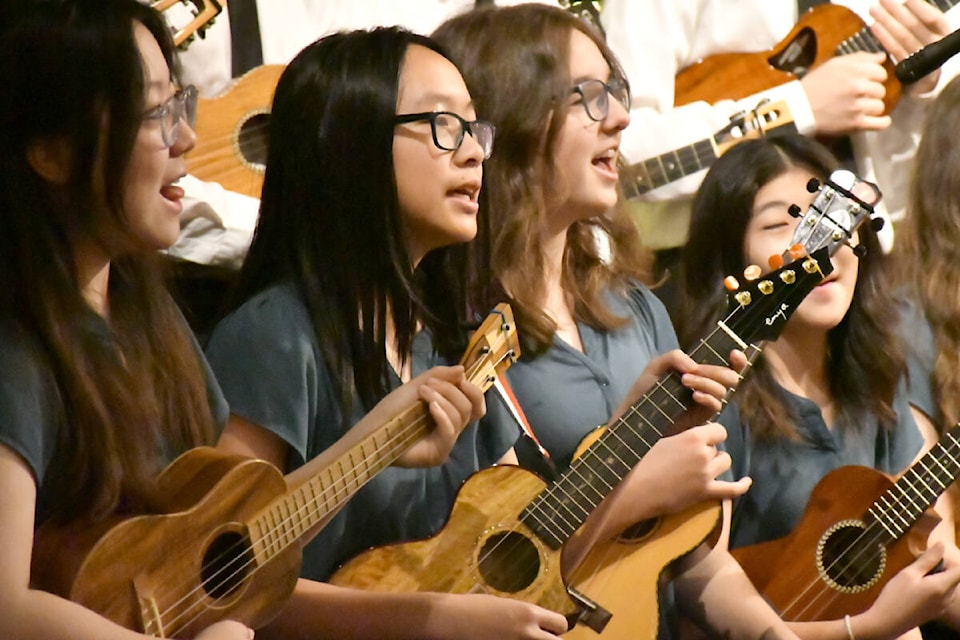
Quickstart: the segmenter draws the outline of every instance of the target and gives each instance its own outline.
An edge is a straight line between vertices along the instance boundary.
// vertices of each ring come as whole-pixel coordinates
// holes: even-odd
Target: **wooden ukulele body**
[[[227,455],[210,448],[198,448],[183,454],[164,471],[159,482],[170,499],[168,514],[137,516],[107,523],[109,531],[42,527],[37,533],[32,578],[35,586],[68,598],[95,611],[124,627],[160,637],[191,636],[212,623],[229,617],[258,628],[276,616],[297,582],[301,558],[301,544],[292,544],[261,566],[258,549],[251,547],[246,521],[288,489],[281,473],[267,462]],[[168,554],[158,554],[157,549],[169,549]]]
[[[913,561],[929,531],[930,521],[886,546],[871,543],[870,536],[863,536],[863,516],[875,501],[894,484],[882,473],[865,467],[847,466],[836,469],[822,479],[814,489],[800,522],[791,534],[783,538],[736,549],[732,552],[756,587],[787,621],[831,620],[861,613],[870,607],[890,578]],[[846,555],[838,553],[844,546],[850,550]]]
[[[679,106],[697,101],[715,102],[725,99],[738,100],[799,78],[806,72],[838,54],[838,46],[865,28],[865,24],[856,13],[840,5],[822,4],[805,13],[787,36],[771,50],[752,53],[727,53],[710,56],[682,70],[675,79],[675,105]],[[884,114],[891,112],[901,94],[901,85],[895,76],[893,64],[888,57],[884,64],[888,75],[885,81]]]

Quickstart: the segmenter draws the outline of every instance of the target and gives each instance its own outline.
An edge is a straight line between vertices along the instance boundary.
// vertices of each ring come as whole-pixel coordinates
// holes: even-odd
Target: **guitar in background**
[[[191,11],[192,18],[185,24],[172,26],[174,42],[180,49],[185,49],[196,36],[203,37],[207,28],[212,24],[213,20],[222,10],[222,3],[217,0],[153,0],[151,7],[160,12],[166,12],[173,7],[179,4],[185,5],[192,4],[194,8]]]
[[[675,105],[682,105],[701,100],[712,103],[724,99],[741,99],[801,77],[809,70],[836,56],[859,52],[881,52],[883,48],[861,18],[847,7],[831,4],[822,4],[813,8],[802,16],[789,34],[770,50],[753,53],[729,53],[713,55],[684,69],[675,78]],[[889,58],[883,63],[888,75],[885,81],[884,114],[891,112],[901,94],[901,83],[896,79],[893,62]],[[958,0],[930,0],[943,12],[956,5]]]
[[[785,101],[763,102],[750,112],[741,112],[731,116],[730,123],[711,137],[648,159],[620,168],[620,187],[626,199],[634,199],[653,189],[660,187],[707,168],[730,147],[741,141],[780,131],[797,132],[792,115]]]
[[[392,463],[434,427],[425,402],[417,402],[383,424],[358,432],[354,428],[322,454],[286,476],[267,462],[202,447],[185,452],[161,473],[159,484],[165,500],[165,513],[133,516],[101,527],[42,525],[36,533],[31,578],[33,586],[66,597],[127,628],[158,637],[191,637],[214,622],[230,618],[257,629],[278,615],[299,579],[302,549],[361,487]],[[468,379],[485,392],[519,356],[519,345],[510,305],[498,304],[473,335],[461,361]]]
[[[224,188],[256,198],[260,197],[266,160],[270,109],[274,92],[285,65],[262,65],[251,70],[233,82],[222,95],[212,98],[198,99],[196,123],[197,142],[194,149],[186,156],[189,172],[201,180],[220,183]]]

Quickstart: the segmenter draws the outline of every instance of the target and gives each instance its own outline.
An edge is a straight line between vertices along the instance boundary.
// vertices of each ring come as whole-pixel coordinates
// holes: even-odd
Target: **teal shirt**
[[[535,434],[561,471],[568,466],[578,445],[591,430],[607,422],[651,359],[678,346],[676,335],[663,304],[645,287],[638,285],[627,296],[607,294],[606,298],[614,312],[628,320],[626,326],[609,332],[596,330],[582,323],[578,325],[584,351],[578,351],[557,337],[545,352],[533,358],[523,357],[507,371],[507,377],[514,393]],[[485,423],[516,422],[496,403],[490,402]]]
[[[908,467],[923,447],[923,438],[912,416],[905,387],[901,384],[894,400],[897,421],[891,430],[882,429],[875,417],[862,421],[856,428],[831,430],[826,425],[820,407],[810,400],[783,390],[796,420],[797,439],[773,438],[760,441],[753,437],[749,424],[742,423],[737,403],[728,404],[717,420],[726,427],[728,434],[725,447],[732,458],[734,478],[750,475],[754,481],[748,492],[734,501],[730,547],[735,548],[783,537],[796,527],[807,505],[814,486],[831,471],[841,466],[860,465],[894,475]]]
[[[64,410],[59,387],[53,370],[35,336],[7,316],[0,316],[0,442],[22,457],[30,468],[38,487],[37,526],[46,519],[48,502],[45,481],[60,438]],[[229,415],[229,408],[198,345],[194,343],[205,375],[207,396],[216,426],[222,429]],[[103,319],[91,310],[79,319],[91,338],[107,349],[115,348],[109,327]],[[158,468],[162,468],[181,452],[172,450],[167,443],[160,442],[158,452]]]
[[[345,433],[339,400],[305,306],[292,285],[277,285],[253,297],[215,327],[207,347],[208,357],[234,413],[278,435],[289,446],[288,473],[333,445]],[[301,576],[316,580],[326,580],[339,565],[366,548],[433,535],[446,521],[457,491],[468,475],[497,461],[512,446],[516,430],[479,429],[472,423],[461,434],[446,464],[429,468],[387,467],[359,490],[347,504],[305,549]],[[444,361],[434,352],[429,334],[423,332],[416,337],[412,357],[413,376]],[[356,402],[345,424],[354,425],[366,414],[365,409]],[[392,387],[399,386],[400,380],[392,376]]]

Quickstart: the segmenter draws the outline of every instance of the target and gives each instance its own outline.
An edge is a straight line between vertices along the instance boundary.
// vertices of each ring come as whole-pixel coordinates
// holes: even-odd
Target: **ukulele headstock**
[[[470,341],[460,362],[464,367],[468,379],[485,391],[491,387],[499,374],[503,374],[520,356],[520,347],[512,310],[508,303],[499,303],[488,315],[480,326],[471,337]]]
[[[875,206],[883,196],[875,184],[862,180],[848,170],[841,169],[833,172],[826,182],[821,185],[817,179],[811,179],[807,186],[808,191],[817,195],[807,211],[801,217],[799,207],[793,205],[790,209],[791,214],[801,218],[791,241],[791,246],[782,258],[795,258],[802,253],[811,253],[823,247],[829,248],[829,254],[833,255],[842,245],[851,246],[856,253],[860,251],[853,243],[854,234],[860,226],[869,220],[877,231],[883,226],[882,218],[872,218]],[[780,266],[774,261],[770,266]]]
[[[184,50],[196,36],[204,37],[206,30],[212,23],[214,18],[222,12],[222,3],[218,0],[154,0],[150,3],[152,8],[162,13],[167,11],[176,5],[181,4],[185,5],[192,4],[193,8],[190,12],[193,16],[187,23],[181,26],[171,24],[175,44]],[[167,22],[172,22],[169,18]]]
[[[789,318],[805,297],[834,269],[829,259],[829,248],[823,247],[812,254],[801,257],[788,264],[761,276],[757,267],[756,274],[746,273],[747,282],[742,286],[732,278],[725,279],[725,285],[730,292],[728,296],[728,309],[723,324],[745,342],[776,340]]]
[[[749,111],[741,111],[732,115],[728,124],[714,135],[718,155],[724,153],[729,148],[742,141],[761,137],[772,131],[781,127],[789,127],[795,133],[796,129],[792,114],[786,102],[782,100],[773,102],[769,100],[763,100],[753,109]]]

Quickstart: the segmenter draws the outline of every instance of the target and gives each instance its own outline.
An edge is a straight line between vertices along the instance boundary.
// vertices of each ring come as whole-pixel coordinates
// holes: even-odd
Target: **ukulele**
[[[675,105],[679,106],[701,100],[712,103],[722,99],[740,99],[802,77],[809,70],[835,56],[863,51],[872,52],[884,51],[880,43],[858,15],[848,8],[833,4],[822,4],[814,7],[803,15],[789,34],[770,50],[752,53],[728,53],[713,55],[682,70],[675,79]],[[901,94],[901,83],[895,78],[893,62],[889,58],[883,63],[888,76],[885,81],[884,114],[891,112]],[[958,0],[929,0],[944,12],[956,4]]]
[[[723,153],[736,143],[761,136],[785,126],[789,131],[796,132],[792,115],[785,101],[769,102],[764,101],[750,112],[740,112],[731,116],[730,123],[711,137],[625,167],[620,170],[620,187],[626,199],[634,199],[653,189],[660,187],[707,168]]]
[[[160,474],[160,488],[170,501],[164,513],[136,516],[107,525],[108,531],[43,525],[36,534],[31,580],[34,586],[68,598],[125,627],[157,637],[190,637],[214,622],[230,617],[256,629],[276,616],[292,592],[299,577],[302,549],[358,490],[434,427],[425,403],[419,401],[385,423],[359,434],[353,428],[337,444],[285,477],[268,462],[227,454],[205,447],[185,452]],[[510,306],[500,303],[472,337],[462,361],[468,379],[485,391],[518,357],[519,347]]]
[[[615,620],[630,620],[629,637],[655,637],[658,566],[649,593],[642,593],[641,576],[634,571],[615,587],[630,601],[623,611],[610,612],[601,601],[561,574],[562,548],[592,512],[660,438],[672,434],[676,424],[693,404],[691,392],[681,384],[679,375],[674,372],[662,376],[652,389],[611,426],[603,431],[554,483],[548,483],[532,472],[510,465],[495,466],[472,475],[461,487],[446,526],[432,538],[371,549],[350,560],[329,578],[332,584],[379,591],[435,591],[453,593],[487,593],[524,600],[558,612],[590,633],[600,633]],[[730,366],[724,357],[734,348],[750,352],[752,342],[774,339],[801,300],[833,269],[828,257],[832,248],[847,239],[857,224],[868,218],[873,208],[851,194],[849,190],[829,180],[808,214],[814,225],[804,225],[804,238],[820,249],[745,285],[730,296],[727,314],[690,354],[697,362]],[[720,506],[711,504],[699,522],[705,528],[696,544],[716,527]],[[643,622],[652,618],[653,634],[641,632]],[[643,607],[652,597],[654,606]],[[795,253],[805,252],[802,243]]]
[[[264,65],[251,70],[235,81],[225,93],[214,98],[198,98],[196,121],[197,144],[187,157],[189,171],[199,179],[220,183],[224,188],[256,198],[260,197],[266,161],[269,119],[272,97],[281,74],[285,67],[281,65]]]
[[[204,37],[206,29],[212,24],[213,20],[222,10],[222,5],[218,0],[153,0],[151,7],[157,11],[164,12],[178,3],[187,5],[188,1],[194,5],[192,12],[193,17],[187,24],[174,28],[173,42],[179,47],[185,49],[197,35]]]
[[[861,466],[841,466],[825,476],[815,487],[802,517],[792,533],[782,538],[736,549],[732,552],[756,587],[787,621],[830,620],[861,613],[870,607],[890,578],[915,560],[914,533],[928,534],[931,527],[921,526],[926,511],[960,475],[960,424],[945,434],[936,445],[895,482],[879,471]]]

